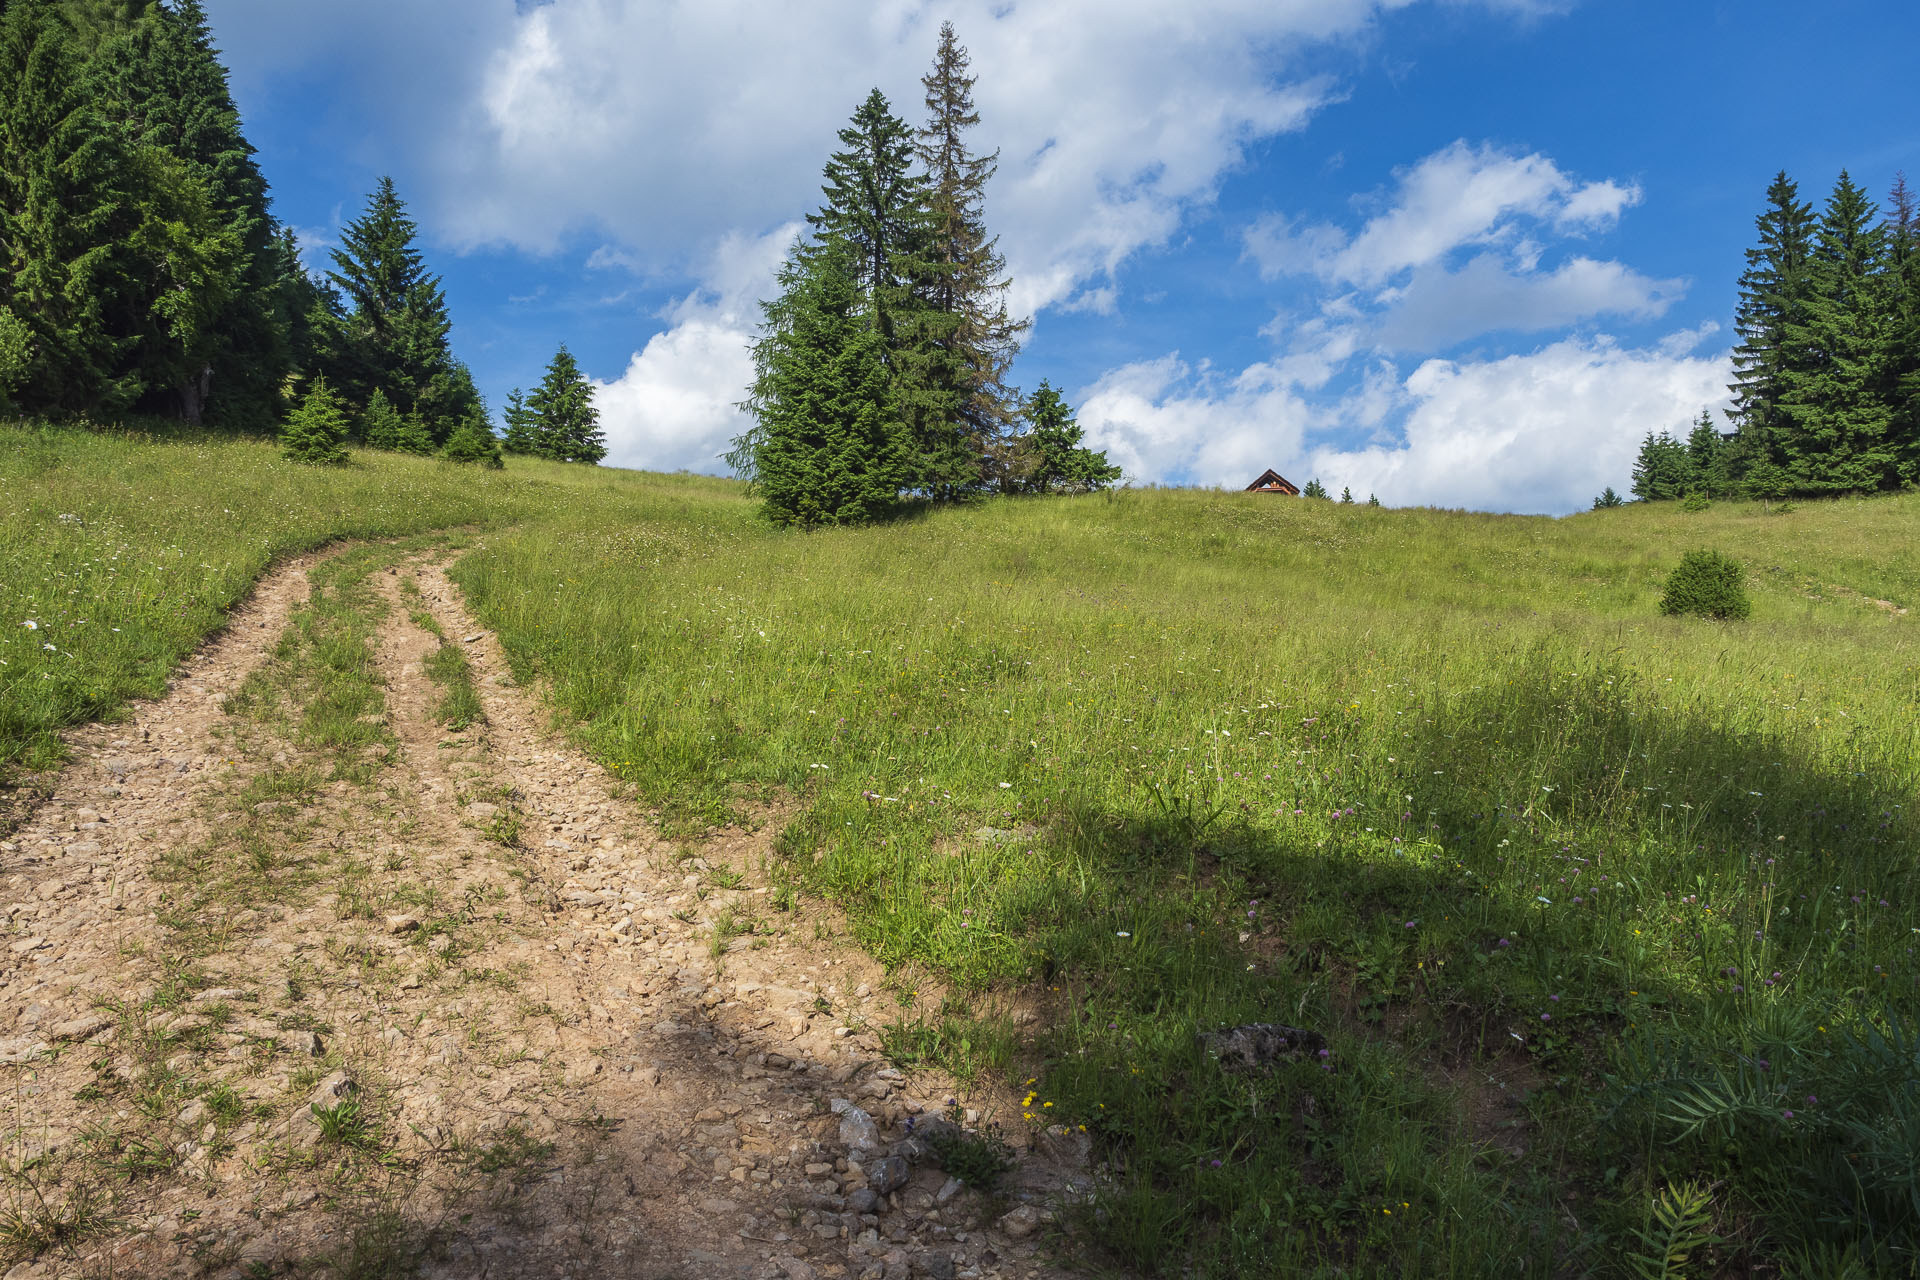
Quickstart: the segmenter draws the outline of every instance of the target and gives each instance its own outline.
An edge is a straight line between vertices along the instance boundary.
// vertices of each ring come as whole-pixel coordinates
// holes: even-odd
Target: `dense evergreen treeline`
[[[1722,437],[1705,411],[1684,441],[1664,431],[1646,436],[1634,470],[1632,492],[1643,500],[1723,496],[1817,496],[1884,491],[1920,484],[1920,219],[1903,175],[1895,179],[1885,216],[1844,170],[1818,217],[1784,171],[1771,184],[1740,282],[1732,418],[1737,431]]]
[[[1046,385],[1026,400],[1006,377],[1028,322],[1007,314],[1005,262],[984,222],[984,192],[998,156],[971,151],[966,134],[978,123],[969,58],[949,23],[942,26],[933,69],[922,78],[928,122],[916,132],[897,116],[876,88],[857,109],[824,169],[824,201],[778,275],[779,295],[763,304],[764,322],[754,349],[756,375],[745,404],[755,420],[726,459],[751,481],[775,522],[805,526],[864,522],[885,515],[907,495],[947,502],[989,492],[1038,492],[1103,488],[1120,474],[1101,455],[1080,446],[1081,431],[1058,392]]]
[[[200,0],[0,0],[0,411],[60,418],[155,414],[222,429],[272,431],[318,392],[299,434],[309,442],[334,429],[367,445],[423,453],[441,451],[460,432],[493,434],[472,376],[451,352],[446,296],[415,245],[416,229],[391,181],[383,178],[320,279],[302,269],[293,235],[271,213],[268,185],[253,158]]]

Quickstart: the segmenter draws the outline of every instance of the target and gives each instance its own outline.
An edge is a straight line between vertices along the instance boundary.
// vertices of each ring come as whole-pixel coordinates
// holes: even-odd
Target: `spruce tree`
[[[1884,331],[1881,379],[1883,396],[1892,408],[1891,434],[1898,482],[1904,485],[1920,484],[1920,213],[1903,174],[1899,174],[1890,193],[1887,228],[1887,321]]]
[[[450,435],[443,451],[443,456],[449,460],[460,463],[476,463],[488,469],[499,469],[503,467],[500,444],[484,414],[477,412],[468,416]]]
[[[973,100],[969,56],[949,22],[942,24],[933,67],[922,79],[928,119],[917,135],[917,155],[927,176],[928,239],[920,299],[939,320],[927,337],[945,356],[940,366],[955,394],[949,403],[955,420],[922,446],[953,457],[928,466],[936,489],[965,489],[989,478],[1004,488],[1018,488],[1004,475],[980,476],[983,459],[994,472],[1007,469],[1007,437],[1021,410],[1019,393],[1007,384],[1007,375],[1030,321],[1010,318],[1005,301],[1010,282],[995,238],[987,233],[984,214],[985,186],[997,169],[998,153],[974,155],[966,136],[980,121]]]
[[[598,426],[598,411],[593,403],[594,389],[564,343],[550,362],[541,383],[527,400],[526,408],[535,417],[533,454],[558,461],[598,463],[607,453],[604,437]]]
[[[315,465],[335,465],[345,463],[349,457],[344,446],[349,421],[342,403],[323,378],[317,378],[300,405],[287,417],[280,436],[285,456],[296,462]]]
[[[1600,495],[1596,497],[1593,503],[1593,510],[1617,508],[1624,505],[1623,499],[1608,485]]]
[[[1676,500],[1685,496],[1691,485],[1693,473],[1686,445],[1666,431],[1650,432],[1644,437],[1632,474],[1631,492],[1642,501]]]
[[[1022,449],[1027,455],[1024,488],[1036,493],[1089,492],[1105,488],[1120,477],[1121,468],[1109,465],[1104,451],[1095,451],[1082,446],[1083,433],[1072,410],[1045,378],[1023,407],[1028,430],[1020,439]]]
[[[376,388],[359,417],[357,437],[369,447],[382,450],[396,450],[400,448],[404,429],[404,420],[382,391]]]
[[[1725,495],[1729,488],[1725,474],[1726,451],[1725,444],[1713,422],[1710,411],[1703,409],[1691,429],[1686,444],[1688,466],[1687,489],[1712,495]]]
[[[853,257],[852,275],[857,293],[877,320],[905,302],[900,259],[923,245],[927,226],[926,182],[913,168],[914,150],[911,129],[892,112],[887,98],[876,87],[837,136],[845,149],[832,153],[823,173],[825,204],[806,218],[814,234],[810,244],[843,246]]]
[[[143,387],[136,363],[138,335],[112,328],[135,305],[137,265],[129,249],[140,215],[129,185],[130,158],[120,134],[94,111],[83,94],[80,60],[67,21],[49,0],[11,0],[0,13],[0,304],[15,351],[11,398],[20,411],[32,413],[114,413],[130,404]]]
[[[432,433],[417,411],[402,415],[392,447],[393,451],[422,456],[432,455],[436,447]]]
[[[889,413],[907,423],[914,440],[910,486],[937,498],[958,498],[979,489],[984,461],[977,441],[969,439],[962,422],[968,396],[966,365],[953,343],[962,319],[936,303],[954,270],[936,255],[927,179],[915,169],[914,133],[893,113],[886,97],[875,88],[838,135],[842,146],[825,165],[822,208],[807,218],[814,233],[802,252],[832,243],[835,254],[850,256],[852,277],[866,320],[879,336],[889,376]]]
[[[1893,413],[1881,375],[1889,316],[1886,270],[1887,238],[1872,201],[1843,170],[1823,212],[1808,272],[1809,290],[1803,314],[1786,327],[1788,377],[1778,405],[1785,420],[1780,451],[1794,492],[1813,494],[1871,491],[1896,485],[1899,472]]]
[[[756,379],[748,403],[756,418],[756,430],[736,443],[736,453],[750,453],[738,469],[750,474],[769,518],[777,524],[805,527],[866,523],[893,509],[906,476],[909,446],[905,429],[893,411],[884,342],[866,313],[860,287],[863,246],[828,235],[797,248],[779,274],[779,299],[766,305],[767,323],[755,346]]]
[[[448,339],[450,322],[440,278],[427,273],[422,252],[415,245],[417,229],[389,176],[381,178],[363,214],[344,229],[341,247],[331,252],[335,267],[326,277],[339,291],[346,310],[340,344],[331,356],[335,374],[348,397],[362,404],[375,388],[382,389],[402,412],[419,412],[434,440],[441,442],[474,406],[470,382],[453,360]]]
[[[1308,482],[1302,491],[1302,496],[1307,498],[1328,499],[1329,493],[1318,479],[1314,478]]]
[[[1382,505],[1375,494],[1370,493],[1367,505],[1371,507],[1381,507]]]
[[[204,415],[229,426],[260,427],[279,419],[282,385],[292,367],[288,333],[277,308],[287,261],[275,249],[276,226],[268,210],[267,185],[256,164],[199,0],[183,1],[103,20],[108,33],[88,67],[88,92],[136,146],[165,152],[205,194],[209,218],[231,247],[226,277],[194,285],[206,318],[173,356],[174,367],[147,394],[154,407],[197,423]]]
[[[1790,364],[1787,331],[1803,323],[1810,292],[1809,274],[1815,225],[1810,205],[1800,200],[1797,186],[1784,171],[1778,174],[1766,193],[1766,208],[1755,221],[1760,243],[1746,252],[1746,266],[1739,280],[1739,299],[1734,324],[1739,340],[1733,351],[1736,381],[1728,387],[1735,397],[1732,415],[1740,433],[1742,458],[1750,462],[1779,457],[1785,420],[1779,404],[1796,370]]]
[[[506,453],[529,456],[543,456],[539,431],[538,415],[527,405],[521,389],[516,388],[508,394],[504,417],[506,428],[502,446]]]
[[[1354,502],[1353,496],[1349,487],[1343,487],[1343,491],[1340,500],[1343,503],[1350,504]]]

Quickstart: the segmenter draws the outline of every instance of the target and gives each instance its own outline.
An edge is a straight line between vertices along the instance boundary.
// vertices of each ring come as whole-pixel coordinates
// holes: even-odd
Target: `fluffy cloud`
[[[1435,352],[1490,332],[1537,332],[1604,315],[1642,321],[1659,317],[1687,288],[1684,279],[1652,279],[1620,263],[1575,254],[1543,267],[1550,248],[1610,227],[1641,197],[1637,187],[1610,180],[1580,182],[1547,157],[1459,141],[1398,172],[1392,193],[1373,198],[1378,210],[1353,233],[1327,223],[1298,223],[1271,216],[1257,221],[1245,235],[1246,252],[1267,280],[1300,276],[1324,289],[1315,313],[1292,325],[1277,320],[1267,331],[1288,343],[1294,361],[1315,366],[1319,381],[1331,377],[1344,361],[1361,352]]]
[[[1611,315],[1637,319],[1658,318],[1684,289],[1685,281],[1651,279],[1619,263],[1575,256],[1549,272],[1511,270],[1496,255],[1475,256],[1457,271],[1431,265],[1415,271],[1407,284],[1390,295],[1390,303],[1371,331],[1371,341],[1382,350],[1430,352],[1466,338],[1498,330],[1533,332],[1562,327],[1592,316]]]
[[[1247,233],[1247,251],[1268,278],[1290,273],[1307,273],[1329,282],[1378,287],[1404,271],[1439,262],[1462,247],[1516,242],[1523,220],[1539,221],[1565,233],[1604,228],[1641,197],[1637,188],[1608,181],[1579,183],[1542,154],[1517,155],[1494,147],[1459,141],[1400,172],[1391,204],[1352,235],[1328,223],[1294,227],[1275,217],[1261,220]]]
[[[1078,417],[1090,446],[1107,450],[1110,461],[1123,467],[1130,480],[1177,480],[1206,484],[1244,484],[1267,467],[1296,460],[1303,455],[1305,434],[1317,418],[1279,366],[1259,363],[1234,376],[1223,378],[1206,365],[1192,366],[1175,355],[1114,369],[1083,393]]]
[[[1090,437],[1139,474],[1206,484],[1240,485],[1271,464],[1299,483],[1317,475],[1331,488],[1377,493],[1389,505],[1446,505],[1495,510],[1563,513],[1583,508],[1607,484],[1623,488],[1641,438],[1649,429],[1680,428],[1703,407],[1724,407],[1731,366],[1726,356],[1698,354],[1712,326],[1644,348],[1627,348],[1606,337],[1564,339],[1530,353],[1477,362],[1427,361],[1402,380],[1390,365],[1375,366],[1347,396],[1318,409],[1296,397],[1281,365],[1259,364],[1230,379],[1170,359],[1136,364],[1109,375],[1087,391],[1081,417]],[[1311,442],[1307,435],[1337,428],[1392,436],[1356,450]]]
[[[1702,408],[1724,406],[1732,370],[1728,357],[1694,354],[1706,332],[1679,335],[1654,348],[1624,349],[1605,337],[1559,341],[1533,353],[1473,364],[1429,360],[1404,381],[1409,401],[1402,442],[1351,451],[1320,449],[1312,457],[1312,468],[1357,491],[1374,491],[1396,504],[1423,504],[1560,513],[1581,509],[1606,485],[1624,486],[1642,436],[1650,429],[1679,429]]]
[[[753,375],[749,347],[759,316],[757,300],[771,294],[775,273],[800,227],[790,223],[762,237],[732,234],[723,238],[703,273],[703,287],[675,301],[662,316],[669,324],[634,354],[621,378],[596,385],[611,465],[664,470],[718,471],[720,457],[748,423],[736,406]]]
[[[1164,242],[1259,139],[1301,127],[1341,90],[1332,81],[1296,70],[1307,47],[1364,38],[1381,14],[1413,0],[1060,0],[1032,6],[973,0],[938,6],[919,0],[828,0],[800,6],[741,0],[577,0],[534,6],[507,0],[342,0],[314,7],[208,0],[244,96],[324,74],[343,132],[358,103],[379,103],[378,129],[352,146],[364,163],[407,173],[434,234],[461,246],[498,245],[551,253],[583,234],[603,236],[651,272],[684,273],[727,231],[761,232],[817,204],[820,166],[851,111],[876,81],[909,121],[923,114],[918,78],[930,61],[939,21],[950,17],[975,57],[981,144],[1002,149],[989,209],[1018,283],[1017,310],[1074,300],[1099,308],[1113,268],[1138,248]],[[1475,0],[1485,8],[1533,13],[1539,0]]]

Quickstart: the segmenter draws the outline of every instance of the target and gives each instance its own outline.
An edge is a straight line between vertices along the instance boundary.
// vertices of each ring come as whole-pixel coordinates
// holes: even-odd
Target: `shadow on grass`
[[[1204,1257],[1213,1275],[1344,1265],[1366,1273],[1551,1274],[1617,1253],[1654,1193],[1688,1178],[1718,1187],[1722,1258],[1783,1257],[1830,1244],[1876,1264],[1910,1262],[1920,1227],[1920,1062],[1911,1033],[1917,973],[1910,952],[1914,825],[1897,798],[1911,792],[1912,764],[1865,740],[1839,762],[1801,743],[1656,708],[1607,673],[1514,682],[1481,699],[1453,702],[1405,752],[1403,769],[1363,785],[1338,820],[1286,829],[1201,797],[1151,791],[1135,813],[1072,809],[1055,833],[1072,873],[1039,878],[1005,904],[1057,996],[1039,1122],[1063,1115],[1095,1135],[1121,1176],[1094,1212],[1098,1239],[1124,1264],[1152,1269]],[[1447,1087],[1449,1069],[1484,1067],[1520,1054],[1550,1087],[1532,1101],[1534,1138],[1522,1163],[1484,1141]],[[1275,1021],[1326,1033],[1329,1056],[1283,1060],[1256,1078],[1225,1073],[1194,1041],[1199,1029]]]

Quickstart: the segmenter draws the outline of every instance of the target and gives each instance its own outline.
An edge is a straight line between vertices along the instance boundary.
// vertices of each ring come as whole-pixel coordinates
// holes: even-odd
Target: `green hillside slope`
[[[1085,1128],[1113,1173],[1086,1206],[1082,1246],[1123,1267],[1174,1274],[1654,1275],[1666,1242],[1713,1234],[1721,1262],[1774,1258],[1795,1274],[1897,1271],[1920,1249],[1916,794],[1920,777],[1920,496],[1685,513],[1666,503],[1553,520],[1359,507],[1239,494],[1167,491],[993,503],[860,532],[774,533],[731,482],[523,464],[496,475],[386,456],[325,474],[288,467],[268,446],[4,431],[0,457],[0,763],[31,768],[54,759],[53,731],[153,689],[272,557],[332,539],[475,526],[456,575],[521,669],[542,678],[580,739],[685,829],[718,821],[770,788],[799,797],[777,872],[791,889],[835,898],[877,955],[940,970],[966,998],[928,1009],[902,983],[894,1052],[1033,1080],[1027,1123]],[[1658,616],[1663,575],[1694,547],[1738,557],[1755,603],[1751,622],[1723,624]],[[1262,1020],[1313,1030],[1327,1046],[1247,1076],[1224,1071],[1196,1045],[1195,1031]]]

